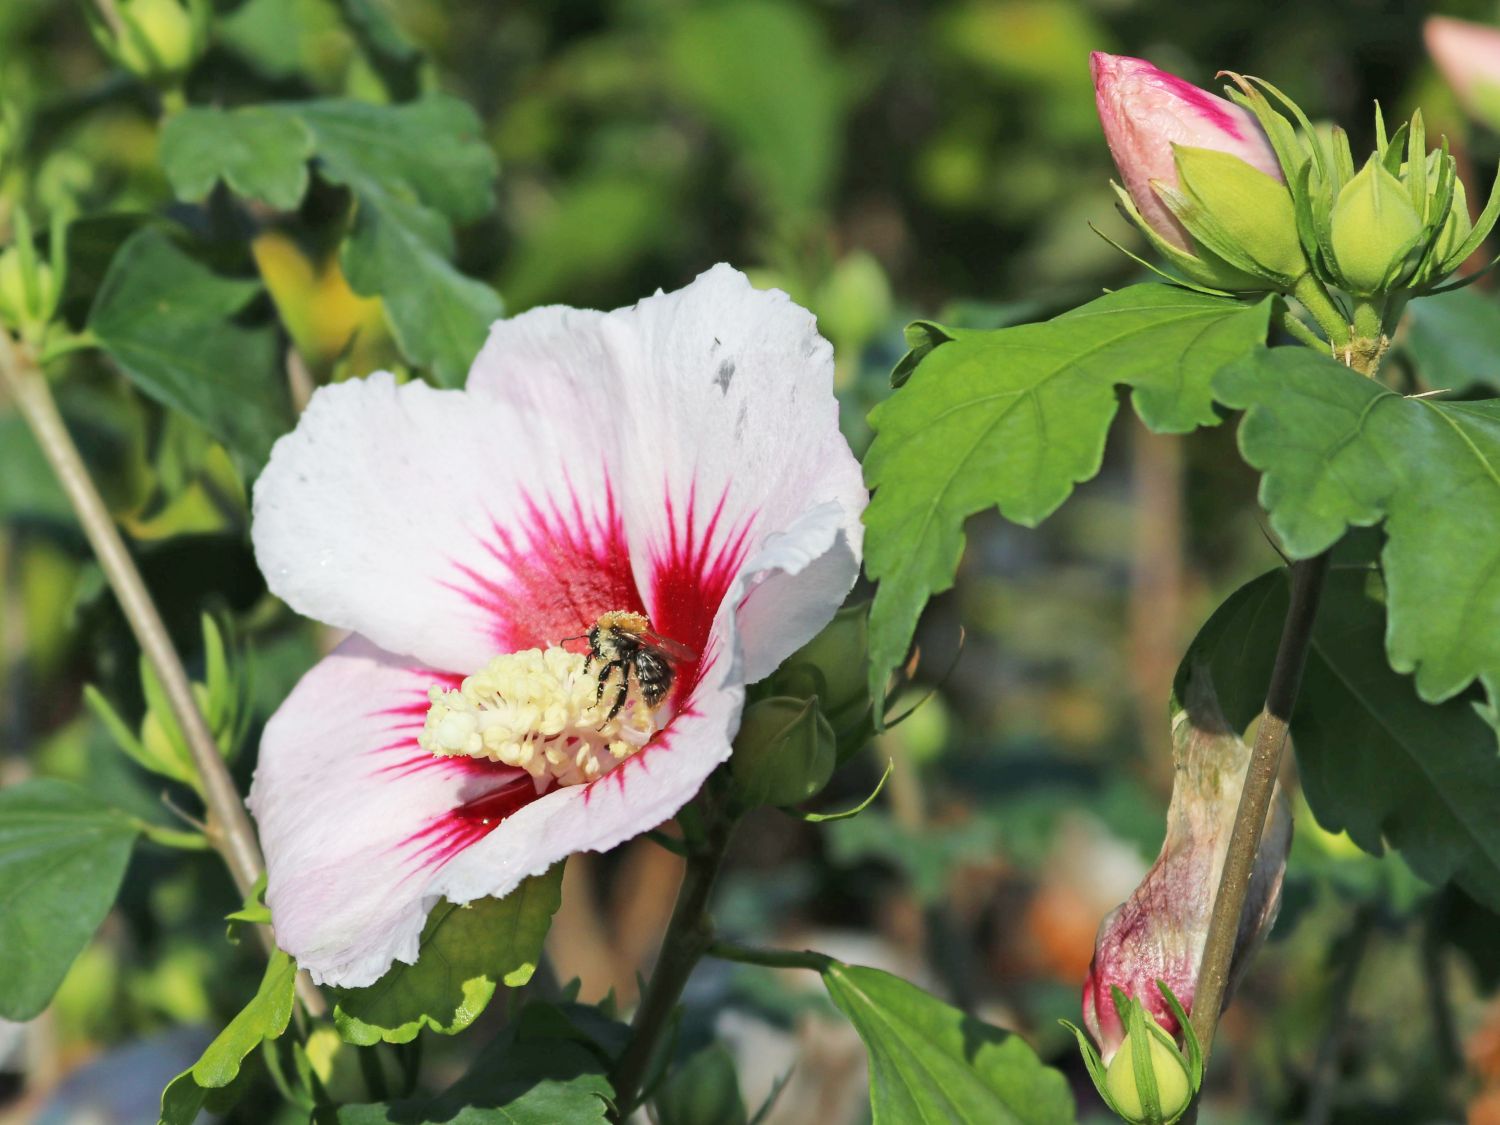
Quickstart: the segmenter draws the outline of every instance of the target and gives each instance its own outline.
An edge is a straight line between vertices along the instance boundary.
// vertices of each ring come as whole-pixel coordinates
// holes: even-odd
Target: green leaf
[[[188,108],[168,118],[162,133],[160,159],[176,196],[187,201],[203,201],[221,179],[236,193],[283,211],[298,206],[308,186],[307,164],[313,149],[311,132],[295,115],[270,107],[253,106],[229,111],[212,107]]]
[[[1415,673],[1418,695],[1432,703],[1449,699],[1480,677],[1494,698],[1500,695],[1500,402],[1449,402],[1402,396],[1307,348],[1259,349],[1222,373],[1215,384],[1223,402],[1247,410],[1238,435],[1243,458],[1263,473],[1259,499],[1286,551],[1296,558],[1312,557],[1335,543],[1348,528],[1383,524],[1387,539],[1381,557],[1391,618],[1385,648],[1394,670]]]
[[[228,1087],[239,1077],[246,1057],[264,1042],[278,1039],[287,1030],[294,1004],[296,965],[287,954],[277,949],[272,955],[256,994],[210,1044],[196,1064],[173,1080],[163,1092],[161,1107],[161,1125],[191,1125],[207,1102],[213,1101],[216,1092]]]
[[[1434,706],[1420,700],[1411,677],[1393,672],[1382,653],[1386,616],[1379,575],[1370,569],[1333,569],[1327,579],[1291,729],[1305,794],[1320,824],[1332,831],[1345,831],[1364,850],[1380,856],[1385,842],[1400,850],[1414,871],[1436,885],[1451,879],[1486,904],[1500,908],[1500,822],[1493,813],[1500,805],[1500,755],[1494,731],[1470,702],[1454,699]],[[1288,602],[1285,572],[1278,569],[1247,584],[1225,601],[1200,631],[1178,673],[1178,692],[1193,662],[1206,662],[1228,722],[1242,731],[1260,712]]]
[[[715,1043],[697,1052],[670,1075],[654,1099],[655,1119],[659,1125],[700,1125],[711,1122],[715,1125],[746,1125],[748,1116],[741,1093],[733,1058],[722,1044]]]
[[[378,106],[350,101],[321,101],[293,107],[312,133],[323,174],[352,190],[357,202],[353,227],[344,250],[344,266],[350,284],[359,294],[382,297],[393,333],[404,355],[413,363],[430,367],[440,383],[461,384],[492,322],[502,313],[499,297],[487,284],[461,274],[450,261],[455,246],[448,223],[476,220],[493,206],[494,156],[480,138],[480,123],[471,109],[457,99],[435,95],[399,106]]]
[[[1064,1075],[1043,1065],[1023,1039],[967,1016],[906,981],[880,970],[836,963],[822,974],[832,1000],[855,1026],[869,1054],[871,1101],[874,1125],[947,1125],[951,1122],[984,1122],[993,1125],[1067,1125],[1075,1120],[1075,1106]]]
[[[1453,291],[1412,301],[1408,311],[1409,325],[1405,346],[1416,362],[1424,383],[1433,388],[1461,390],[1477,386],[1500,390],[1500,305],[1493,295],[1469,289]]]
[[[997,505],[1005,518],[1033,527],[1058,507],[1078,483],[1098,473],[1108,429],[1117,409],[1116,385],[1132,385],[1136,411],[1157,432],[1184,432],[1217,422],[1210,380],[1222,367],[1265,339],[1271,301],[1253,305],[1150,283],[1112,293],[1048,322],[962,335],[929,351],[904,387],[870,414],[876,437],[865,463],[866,481],[876,491],[866,514],[866,569],[879,585],[871,610],[871,691],[878,704],[888,672],[903,659],[925,599],[951,586],[964,546],[963,522],[968,516]]]
[[[273,328],[248,328],[232,319],[261,291],[258,282],[221,277],[178,247],[163,230],[152,226],[133,235],[116,255],[95,300],[88,323],[104,349],[143,392],[164,405],[187,414],[255,468],[264,462],[274,441],[292,425],[291,413]]]
[[[272,955],[257,993],[212,1042],[190,1072],[195,1082],[206,1088],[225,1087],[238,1076],[243,1059],[262,1042],[279,1038],[287,1028],[293,1007],[296,965],[287,954],[277,949]]]
[[[486,1106],[457,1106],[442,1099],[424,1102],[415,1100],[373,1104],[343,1106],[337,1112],[336,1121],[341,1125],[560,1125],[587,1125],[608,1122],[608,1104],[599,1090],[599,1082],[588,1077],[564,1081],[545,1079],[518,1086],[515,1095],[498,1104]]]
[[[338,991],[334,1019],[345,1040],[364,1046],[378,1042],[403,1043],[411,1041],[423,1027],[449,1036],[465,1029],[486,1008],[500,983],[516,988],[531,978],[553,915],[560,902],[563,865],[558,863],[548,873],[530,878],[503,899],[482,899],[462,907],[443,901],[431,912],[422,936],[416,965],[399,964],[370,987]]]
[[[0,967],[0,1017],[18,1022],[33,1018],[47,1005],[73,961],[83,949],[113,904],[138,832],[136,821],[71,783],[46,779],[24,782],[0,791]]]

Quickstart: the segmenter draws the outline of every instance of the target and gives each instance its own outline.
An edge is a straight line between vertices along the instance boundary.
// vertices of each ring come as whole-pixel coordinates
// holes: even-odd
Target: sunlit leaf
[[[1265,339],[1269,302],[1252,306],[1164,285],[1137,285],[1101,298],[1048,322],[962,335],[944,344],[926,332],[916,345],[933,345],[903,387],[870,415],[877,435],[865,462],[866,480],[876,491],[866,515],[866,571],[880,583],[871,609],[871,693],[879,700],[888,672],[902,660],[927,597],[950,587],[963,550],[965,518],[995,505],[1012,521],[1033,527],[1065,501],[1075,485],[1099,472],[1107,432],[1118,405],[1116,386],[1131,385],[1137,413],[1158,432],[1184,432],[1218,421],[1210,385],[1215,372]]]
[[[240,1075],[245,1058],[263,1042],[276,1039],[286,1032],[294,1005],[296,966],[288,955],[278,950],[272,954],[256,994],[210,1044],[196,1064],[173,1080],[164,1091],[161,1106],[161,1125],[190,1125],[214,1094],[230,1086]]]
[[[44,779],[21,783],[0,791],[0,967],[0,1017],[17,1021],[30,1020],[46,1006],[75,958],[83,949],[113,904],[138,832],[136,821],[77,786],[63,781]]]
[[[1238,437],[1245,460],[1263,472],[1259,498],[1285,550],[1295,558],[1312,557],[1335,543],[1348,528],[1383,524],[1387,542],[1381,554],[1390,619],[1385,648],[1394,669],[1415,674],[1418,694],[1431,703],[1451,698],[1479,677],[1494,697],[1500,694],[1500,401],[1456,402],[1404,397],[1308,348],[1258,349],[1220,375],[1215,386],[1223,402],[1246,409]]]
[[[560,903],[562,863],[547,873],[527,880],[503,899],[486,898],[461,907],[444,901],[433,909],[422,935],[417,962],[413,965],[396,964],[382,979],[367,988],[343,990],[336,995],[335,1019],[341,1033],[350,1042],[367,1045],[378,1042],[407,1043],[424,1027],[449,1035],[466,1028],[485,1008],[501,984],[516,988],[531,978],[554,912]]]
[[[871,1103],[875,1125],[948,1125],[952,1122],[985,1122],[994,1125],[1067,1125],[1075,1120],[1075,1105],[1064,1074],[1044,1065],[1023,1039],[968,1016],[900,978],[872,968],[835,963],[822,974],[831,998],[856,1028],[869,1053]]]

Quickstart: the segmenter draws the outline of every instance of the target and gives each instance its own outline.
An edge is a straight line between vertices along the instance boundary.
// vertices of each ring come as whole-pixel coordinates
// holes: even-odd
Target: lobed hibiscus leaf
[[[1424,381],[1429,387],[1456,390],[1482,386],[1491,390],[1500,389],[1500,308],[1490,295],[1466,288],[1413,301],[1408,312],[1408,328],[1404,344],[1405,350],[1416,362]]]
[[[256,994],[210,1044],[196,1064],[173,1080],[162,1094],[161,1125],[190,1125],[205,1106],[239,1077],[245,1058],[263,1042],[277,1039],[287,1030],[294,1003],[296,965],[288,955],[278,950],[272,954]]]
[[[1494,698],[1500,695],[1500,401],[1454,402],[1404,397],[1308,348],[1257,349],[1223,372],[1214,384],[1222,401],[1247,410],[1238,435],[1243,458],[1263,473],[1259,498],[1287,553],[1300,559],[1313,556],[1335,544],[1348,528],[1384,524],[1386,542],[1381,554],[1390,620],[1384,647],[1395,671],[1414,674],[1417,695],[1431,703],[1453,698],[1479,677]]]
[[[527,880],[502,899],[486,898],[464,906],[441,901],[431,912],[421,938],[418,959],[414,965],[397,964],[373,986],[336,992],[335,1021],[345,1040],[364,1046],[379,1042],[402,1043],[411,1041],[424,1027],[449,1036],[465,1029],[486,1007],[501,984],[516,988],[531,979],[552,917],[560,903],[563,864],[559,863],[546,873]]]
[[[113,260],[93,304],[88,324],[104,349],[147,396],[194,419],[254,470],[263,464],[274,441],[291,426],[292,417],[273,326],[250,326],[235,319],[262,290],[257,282],[220,276],[178,246],[164,229],[152,225],[129,237]]]
[[[231,110],[192,109],[169,122],[163,142],[163,163],[178,197],[198,201],[222,178],[236,193],[285,209],[296,206],[307,189],[306,161],[312,156],[327,179],[347,187],[355,199],[354,217],[342,252],[349,284],[362,295],[381,297],[393,335],[407,361],[429,368],[439,383],[459,386],[502,305],[491,286],[461,273],[451,261],[455,248],[451,224],[475,221],[493,207],[496,164],[473,111],[461,101],[440,94],[393,106],[334,99]]]
[[[822,975],[834,1004],[849,1018],[865,1044],[869,1056],[871,1101],[874,1125],[943,1125],[955,1121],[989,1122],[998,1125],[1066,1125],[1076,1119],[1074,1101],[1062,1072],[1043,1065],[1023,1039],[968,1016],[902,979],[877,969],[833,963]]]
[[[1489,906],[1500,909],[1500,824],[1493,815],[1500,802],[1500,758],[1495,731],[1470,700],[1455,698],[1434,706],[1420,699],[1412,677],[1392,671],[1381,650],[1387,624],[1382,582],[1373,569],[1337,569],[1329,574],[1291,727],[1305,795],[1320,824],[1333,831],[1344,830],[1363,849],[1378,856],[1386,843],[1400,850],[1414,871],[1436,885],[1451,880]],[[1283,569],[1250,581],[1223,603],[1201,630],[1178,674],[1180,692],[1189,665],[1206,661],[1230,725],[1242,730],[1259,714],[1288,602],[1288,587]]]
[[[178,198],[194,202],[204,200],[221,179],[234,193],[281,210],[293,210],[301,201],[309,184],[308,162],[313,153],[312,134],[296,115],[275,108],[253,106],[231,110],[208,107],[188,108],[170,117],[162,129],[160,157],[163,169]]]
[[[514,1095],[494,1105],[461,1105],[440,1099],[426,1102],[413,1100],[345,1106],[337,1110],[337,1125],[556,1125],[561,1122],[579,1125],[608,1122],[608,1104],[600,1090],[600,1080],[582,1077],[565,1081],[545,1079],[516,1083]]]
[[[608,1062],[592,1043],[551,1005],[527,1004],[507,1029],[480,1052],[465,1075],[438,1097],[342,1107],[336,1119],[342,1125],[410,1125],[464,1123],[473,1125],[551,1125],[556,1122],[605,1123],[614,1092],[603,1072]],[[599,1009],[588,1008],[596,1019]]]
[[[20,783],[0,791],[0,967],[0,1018],[22,1022],[36,1016],[49,1002],[74,959],[81,952],[114,902],[139,828],[135,820],[77,786],[60,780],[44,779]]]
[[[878,702],[889,671],[903,659],[925,600],[950,586],[964,548],[963,523],[968,516],[996,505],[1007,519],[1033,527],[1064,502],[1076,484],[1098,473],[1107,432],[1117,409],[1116,385],[1131,385],[1136,411],[1153,431],[1177,433],[1218,422],[1211,385],[1215,373],[1265,339],[1271,301],[1251,305],[1159,284],[1143,284],[1112,293],[1047,322],[959,335],[929,327],[914,341],[916,349],[929,348],[905,385],[870,415],[876,436],[865,463],[866,480],[876,493],[865,516],[867,571],[879,584],[871,611],[871,690]]]

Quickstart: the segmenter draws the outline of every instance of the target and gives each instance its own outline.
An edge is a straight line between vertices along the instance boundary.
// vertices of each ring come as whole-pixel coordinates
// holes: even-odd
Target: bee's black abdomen
[[[673,671],[669,661],[651,649],[642,647],[634,656],[634,668],[641,691],[647,705],[654,708],[660,703],[670,689],[673,679]]]

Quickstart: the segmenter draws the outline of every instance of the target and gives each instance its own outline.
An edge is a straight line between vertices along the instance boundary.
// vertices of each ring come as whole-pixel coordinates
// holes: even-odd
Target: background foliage
[[[1135,280],[1134,266],[1088,230],[1089,221],[1134,246],[1114,210],[1085,57],[1093,48],[1143,55],[1205,86],[1220,67],[1269,76],[1311,111],[1362,129],[1370,100],[1423,112],[1481,167],[1494,164],[1495,138],[1470,133],[1416,47],[1425,6],[1374,0],[1258,7],[1123,0],[949,0],[924,6],[872,0],[651,0],[533,5],[427,0],[248,0],[217,3],[216,41],[188,83],[194,106],[161,131],[150,93],[111,70],[72,0],[9,0],[0,7],[0,98],[29,118],[16,165],[42,210],[125,215],[74,227],[66,313],[102,346],[71,357],[58,393],[197,679],[211,660],[200,613],[213,615],[250,684],[236,773],[249,777],[257,729],[326,640],[268,599],[247,547],[245,481],[315,384],[406,362],[458,382],[490,318],[551,301],[613,308],[727,258],[812,307],[837,350],[846,429],[860,451],[913,317],[974,329],[1038,320]],[[813,830],[768,811],[746,825],[720,896],[722,926],[749,941],[813,947],[916,980],[963,1009],[1022,1032],[1044,1058],[1084,1081],[1058,1017],[1073,1015],[1097,920],[1131,889],[1158,844],[1170,779],[1165,702],[1179,656],[1218,602],[1239,589],[1199,642],[1224,661],[1283,593],[1255,497],[1257,476],[1234,456],[1232,426],[1150,438],[1093,373],[1076,370],[1059,407],[1089,419],[1077,466],[1103,469],[1037,531],[1060,497],[975,495],[954,504],[1001,507],[972,521],[955,583],[922,618],[920,688],[943,680],[933,700],[839,775],[828,808],[856,803],[894,761],[885,797],[866,815]],[[1500,977],[1495,918],[1458,889],[1433,894],[1396,858],[1368,859],[1385,835],[1424,877],[1450,875],[1456,858],[1403,835],[1403,809],[1445,809],[1475,843],[1458,885],[1493,902],[1500,880],[1493,799],[1494,732],[1466,698],[1423,710],[1445,682],[1313,658],[1308,692],[1323,704],[1298,736],[1304,786],[1334,836],[1302,809],[1283,919],[1223,1032],[1238,1066],[1218,1077],[1204,1121],[1429,1121],[1482,1112],[1500,1072],[1500,1011],[1483,999]],[[165,1082],[191,1066],[261,981],[264,1021],[283,1020],[285,967],[223,940],[222,916],[238,908],[215,859],[135,844],[140,825],[49,787],[68,816],[28,809],[27,831],[58,834],[103,907],[123,871],[123,894],[43,1017],[20,1031],[0,1021],[0,1119],[65,1121],[88,1105],[120,1122],[151,1119]],[[148,748],[150,716],[130,635],[22,424],[0,401],[0,783],[39,775],[107,796],[148,824],[169,825],[156,780],[121,755],[83,696],[90,684]],[[693,1081],[722,1092],[720,1055],[693,1053],[717,1034],[751,1112],[783,1081],[770,1122],[859,1121],[868,1113],[859,1029],[896,982],[863,969],[829,983],[840,1020],[817,982],[713,964],[694,978],[678,1049],[692,1059],[668,1097],[682,1121],[702,1120]],[[644,842],[569,865],[537,991],[631,1001],[676,887],[677,858]],[[1500,385],[1500,316],[1487,292],[1420,304],[1397,344],[1435,386]],[[1360,774],[1369,739],[1400,755],[1409,722],[1442,722],[1473,768],[1454,777]],[[1406,593],[1335,580],[1336,621],[1357,630],[1388,598],[1426,597],[1432,627],[1462,599],[1463,573]],[[1311,537],[1411,501],[1374,481],[1356,510],[1277,511],[1277,532]],[[455,1077],[506,1016],[496,1004],[473,1041],[424,1037],[429,1075]],[[359,1101],[367,1079],[333,1036],[306,1051],[322,1082]],[[1130,381],[1143,414],[1201,422],[1208,400],[1154,395],[1146,368]],[[270,1080],[254,1054],[240,1120],[271,1120]],[[344,1014],[374,1037],[395,1036],[368,997]],[[231,1064],[207,1086],[228,1082],[263,1031],[240,1024]],[[511,1047],[557,1043],[555,1029],[507,1029]],[[1233,393],[1273,409],[1278,390],[1246,380]],[[936,1017],[925,1047],[939,1060],[955,1033]],[[1354,776],[1365,804],[1329,813]],[[1442,4],[1448,13],[1492,20],[1488,4]],[[937,355],[964,363],[962,337]],[[959,487],[984,489],[982,464]],[[1255,703],[1225,701],[1237,722]]]

